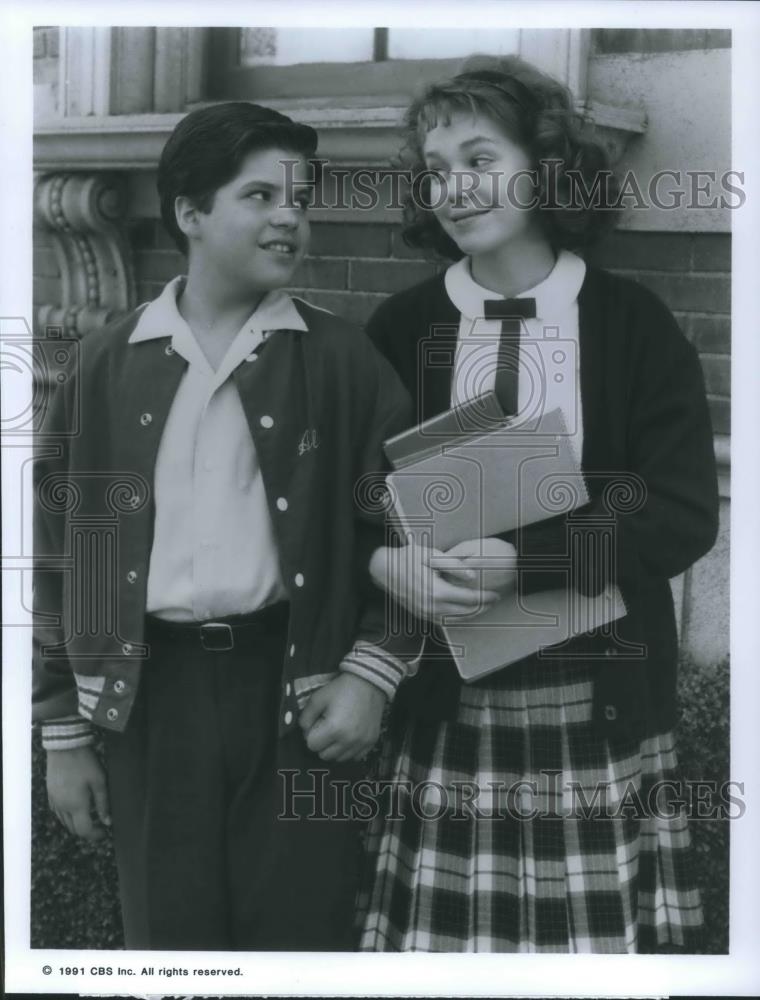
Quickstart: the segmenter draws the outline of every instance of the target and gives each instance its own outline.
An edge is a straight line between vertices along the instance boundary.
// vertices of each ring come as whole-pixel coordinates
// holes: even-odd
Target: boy
[[[338,796],[331,782],[358,777],[361,759],[377,739],[383,709],[405,671],[383,643],[383,600],[362,575],[378,535],[355,514],[354,489],[358,478],[381,467],[381,441],[410,423],[409,401],[388,364],[347,323],[282,293],[307,250],[310,165],[318,141],[313,130],[269,109],[238,101],[193,111],[177,125],[163,152],[157,173],[162,219],[188,261],[187,278],[171,281],[157,300],[83,342],[78,385],[64,385],[54,403],[58,455],[37,461],[36,579],[35,708],[48,754],[49,803],[70,832],[97,840],[112,820],[127,948],[145,949],[350,949],[358,848],[354,822],[303,817],[334,814]],[[102,728],[106,773],[92,747],[92,723]]]

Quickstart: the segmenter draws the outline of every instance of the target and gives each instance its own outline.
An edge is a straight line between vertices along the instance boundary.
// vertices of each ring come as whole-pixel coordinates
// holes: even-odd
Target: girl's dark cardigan
[[[629,612],[618,624],[616,640],[588,635],[575,638],[563,654],[595,659],[594,719],[602,734],[613,740],[633,740],[672,728],[676,719],[677,632],[669,579],[682,573],[713,546],[718,526],[718,495],[711,426],[699,358],[666,307],[650,291],[629,280],[589,267],[578,298],[581,398],[584,433],[582,466],[591,502],[580,511],[528,527],[508,537],[517,547],[521,565],[520,584],[524,592],[567,581],[568,568],[581,591],[597,592],[611,576],[620,586]],[[450,406],[451,363],[460,318],[439,275],[382,303],[367,326],[372,340],[394,366],[416,403],[418,420],[426,418]],[[460,684],[452,664],[424,661],[417,677],[404,684],[398,700],[399,711],[434,720],[453,716]],[[422,366],[423,340],[435,344],[435,364]],[[611,560],[600,555],[611,530],[615,531]],[[480,683],[503,683],[509,672],[508,668]],[[546,569],[547,557],[556,557],[556,569]]]

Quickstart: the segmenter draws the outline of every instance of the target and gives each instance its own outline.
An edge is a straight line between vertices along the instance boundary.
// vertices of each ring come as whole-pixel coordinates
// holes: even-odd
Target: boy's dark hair
[[[187,196],[203,213],[211,210],[215,193],[237,175],[244,159],[250,152],[276,148],[291,151],[309,161],[315,155],[318,140],[316,132],[309,126],[297,123],[277,111],[247,102],[226,102],[193,111],[183,118],[176,126],[163,149],[158,166],[157,183],[162,221],[167,230],[181,251],[187,254],[188,242],[177,224],[174,207],[177,196]]]
[[[452,115],[461,112],[488,117],[511,139],[528,152],[532,169],[539,171],[538,210],[543,229],[554,249],[584,249],[617,221],[619,213],[614,206],[619,187],[611,173],[605,148],[586,134],[585,124],[574,108],[571,93],[565,86],[516,56],[501,57],[475,56],[466,61],[459,75],[428,87],[410,106],[405,117],[405,141],[401,157],[414,175],[419,174],[422,183],[413,185],[404,207],[404,240],[410,246],[432,249],[436,254],[455,260],[464,256],[454,241],[443,231],[432,210],[424,206],[430,204],[423,151],[426,133],[439,123],[448,124]],[[595,196],[584,203],[583,190],[577,198],[580,183]],[[593,185],[598,179],[602,182],[597,193]],[[576,208],[568,204],[575,193]]]

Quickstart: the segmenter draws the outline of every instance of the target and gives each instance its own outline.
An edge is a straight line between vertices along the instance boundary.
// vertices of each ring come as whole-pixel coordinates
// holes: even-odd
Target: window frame
[[[455,73],[467,57],[393,60],[386,58],[388,40],[387,29],[375,29],[374,61],[327,63],[305,63],[282,66],[240,66],[240,28],[211,28],[209,32],[209,56],[206,94],[210,101],[227,99],[308,102],[339,98],[343,106],[381,106],[407,103],[410,95],[430,84]]]

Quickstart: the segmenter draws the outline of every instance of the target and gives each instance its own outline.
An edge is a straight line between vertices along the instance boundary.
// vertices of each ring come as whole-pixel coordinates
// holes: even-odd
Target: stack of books
[[[385,450],[393,469],[387,479],[399,532],[408,540],[446,552],[460,542],[497,536],[576,509],[589,501],[581,467],[561,411],[556,409],[529,423],[505,416],[493,391],[448,411],[386,441]],[[473,681],[540,650],[559,645],[574,636],[606,627],[627,613],[619,589],[612,584],[595,597],[586,597],[572,588],[569,556],[551,569],[567,569],[567,586],[524,595],[517,586],[495,604],[465,616],[449,616],[440,624],[462,679]],[[485,555],[466,558],[466,567],[478,571],[481,588],[488,591],[488,570],[505,568],[503,562]],[[443,556],[431,563],[438,572],[461,566],[461,561]]]

